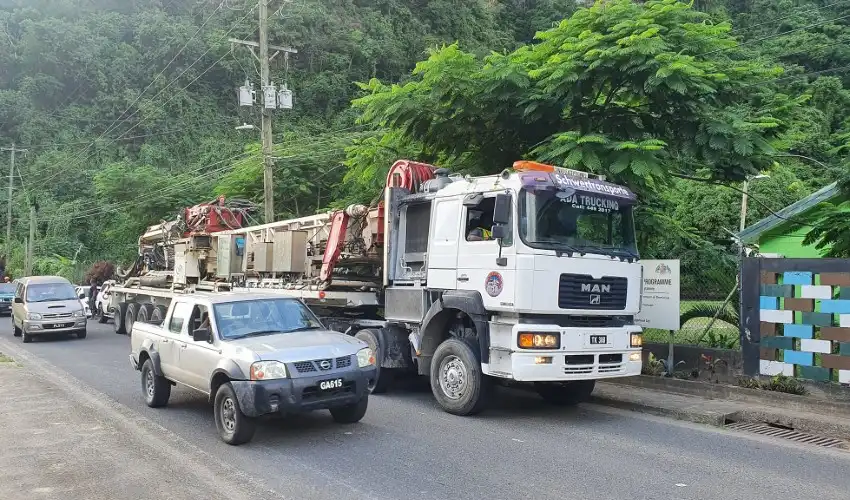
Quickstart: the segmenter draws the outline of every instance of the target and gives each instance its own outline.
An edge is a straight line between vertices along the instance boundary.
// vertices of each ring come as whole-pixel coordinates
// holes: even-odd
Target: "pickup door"
[[[221,351],[218,343],[220,342],[216,334],[216,323],[214,318],[210,318],[211,322],[210,328],[213,335],[212,342],[202,341],[195,341],[192,337],[195,328],[199,327],[207,313],[207,305],[199,304],[190,308],[189,320],[185,321],[184,330],[177,342],[179,357],[179,364],[183,372],[181,382],[189,386],[209,394],[212,375],[221,360]]]
[[[180,346],[185,338],[183,337],[192,307],[192,302],[174,300],[172,304],[163,327],[159,328],[160,336],[156,339],[157,349],[160,354],[161,367],[165,376],[172,381],[186,384],[185,370],[180,363]]]

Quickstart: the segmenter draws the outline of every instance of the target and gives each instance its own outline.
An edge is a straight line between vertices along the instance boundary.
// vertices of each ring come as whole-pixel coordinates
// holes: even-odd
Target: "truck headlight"
[[[376,365],[375,353],[371,348],[367,347],[357,352],[357,360],[359,368],[363,368]]]
[[[551,333],[520,333],[518,337],[518,347],[525,349],[556,349],[560,348],[560,335]]]
[[[642,334],[640,333],[631,333],[630,338],[630,346],[633,348],[642,347]]]
[[[84,310],[78,310],[73,313],[73,317],[77,318],[81,318],[85,316],[85,314]]]
[[[260,361],[252,364],[250,368],[250,380],[266,380],[283,379],[287,378],[287,373],[285,364],[278,361]]]
[[[27,319],[30,320],[40,320],[42,319],[42,315],[37,313],[27,313]]]

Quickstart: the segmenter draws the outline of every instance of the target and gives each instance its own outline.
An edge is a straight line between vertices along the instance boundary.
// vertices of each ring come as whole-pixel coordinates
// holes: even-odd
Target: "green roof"
[[[775,228],[789,221],[788,220],[805,213],[819,204],[827,201],[835,197],[840,194],[840,188],[837,183],[833,183],[806,197],[796,202],[763,219],[748,227],[736,235],[741,240],[746,243],[755,243],[762,234]]]

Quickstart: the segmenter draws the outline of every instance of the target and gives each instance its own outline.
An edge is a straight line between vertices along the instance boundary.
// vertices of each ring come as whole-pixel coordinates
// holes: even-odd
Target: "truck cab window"
[[[495,208],[495,195],[484,198],[477,206],[467,208],[466,226],[465,230],[466,240],[470,242],[487,241],[492,240],[493,217]],[[502,247],[512,246],[512,231],[508,223],[507,237],[502,240]]]

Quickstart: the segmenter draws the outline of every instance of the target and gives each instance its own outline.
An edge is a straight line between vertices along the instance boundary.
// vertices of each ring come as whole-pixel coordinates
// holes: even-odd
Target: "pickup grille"
[[[588,275],[570,274],[562,274],[560,278],[558,296],[558,304],[561,309],[608,310],[625,310],[628,288],[628,280],[624,277],[604,277],[597,280]]]
[[[343,357],[339,357],[334,360],[330,359],[324,359],[309,361],[305,361],[293,363],[293,365],[299,373],[308,373],[322,371],[328,371],[334,368],[339,369],[351,366],[351,356],[345,356]],[[327,362],[327,367],[322,367],[322,362]]]

